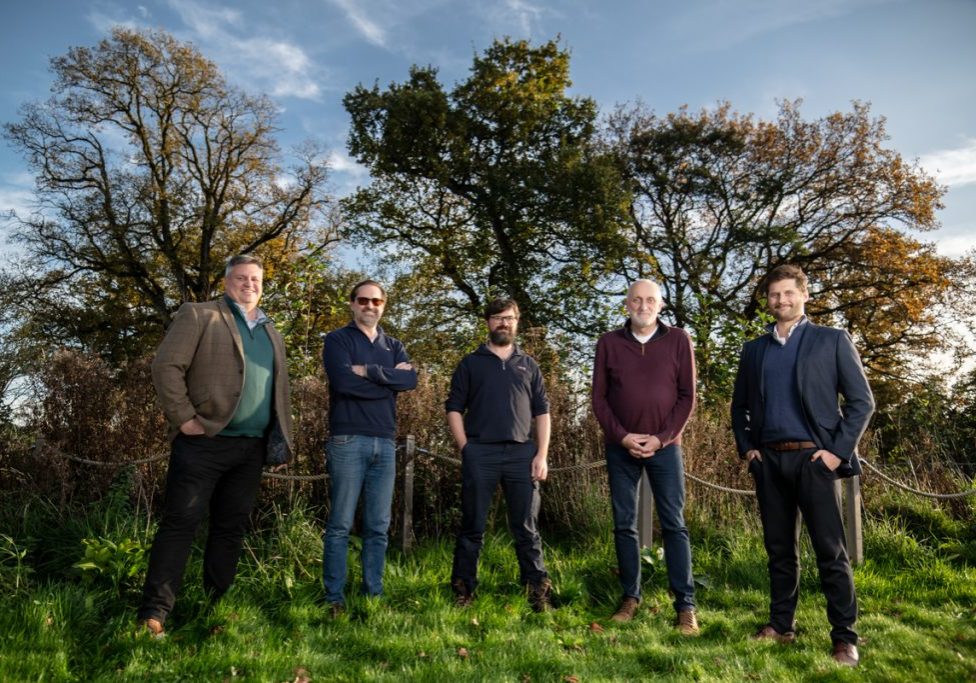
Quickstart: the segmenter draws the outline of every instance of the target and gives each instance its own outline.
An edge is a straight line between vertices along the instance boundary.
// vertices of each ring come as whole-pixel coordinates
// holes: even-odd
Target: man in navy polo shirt
[[[754,478],[768,561],[771,595],[768,621],[753,637],[789,644],[795,640],[794,616],[797,605],[800,573],[798,546],[801,519],[805,521],[816,556],[821,586],[826,598],[835,661],[848,666],[858,666],[856,622],[857,606],[840,505],[839,478],[861,474],[856,448],[874,410],[874,398],[849,332],[817,325],[805,317],[805,304],[809,299],[807,276],[795,265],[784,264],[772,269],[763,283],[769,310],[775,318],[767,333],[743,345],[731,407],[732,426],[739,454]]]
[[[550,435],[549,406],[539,365],[514,344],[520,310],[513,299],[496,299],[487,306],[485,317],[489,332],[489,340],[463,359],[454,373],[445,407],[450,431],[462,454],[462,521],[455,548],[451,582],[458,607],[470,605],[477,583],[477,568],[490,504],[500,482],[503,490],[520,571],[520,582],[528,588],[530,605],[538,612],[550,608],[551,583],[544,565],[541,538],[537,530],[540,501],[539,482],[546,479],[548,471],[547,458]],[[529,435],[534,424],[536,443]]]
[[[351,323],[325,336],[323,361],[329,382],[330,403],[329,416],[330,436],[326,449],[326,466],[330,481],[331,503],[323,541],[323,585],[334,616],[340,614],[345,606],[344,591],[347,575],[348,541],[360,495],[363,499],[361,558],[364,595],[381,595],[395,476],[395,422],[397,393],[416,388],[417,376],[400,341],[385,334],[379,324],[386,302],[386,292],[378,282],[366,279],[355,286],[350,295]]]

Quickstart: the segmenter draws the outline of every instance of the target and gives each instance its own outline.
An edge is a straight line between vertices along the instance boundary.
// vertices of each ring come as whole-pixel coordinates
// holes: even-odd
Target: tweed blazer
[[[244,356],[243,345],[234,315],[224,297],[218,300],[202,303],[185,303],[179,309],[158,349],[152,365],[152,376],[158,398],[170,426],[169,439],[175,439],[181,425],[196,415],[208,436],[213,437],[225,428],[232,418],[240,400],[244,382]],[[283,338],[270,322],[265,326],[274,350],[273,422],[268,435],[275,441],[283,440],[288,452],[292,452],[290,393]],[[287,460],[287,454],[282,457],[269,457],[269,462]]]
[[[861,470],[857,455],[857,444],[867,426],[875,408],[874,399],[857,351],[848,331],[808,323],[797,352],[796,375],[802,411],[814,442],[818,448],[829,450],[843,461],[836,471],[840,478],[860,474]],[[766,350],[775,342],[768,333],[745,344],[741,353],[731,408],[732,427],[740,457],[744,457],[748,450],[761,448],[760,438],[764,414],[763,366]],[[845,398],[843,404],[839,403],[838,396]]]

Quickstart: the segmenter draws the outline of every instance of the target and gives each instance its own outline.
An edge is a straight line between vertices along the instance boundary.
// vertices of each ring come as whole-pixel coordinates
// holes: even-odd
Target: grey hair
[[[653,280],[645,278],[641,278],[631,282],[628,287],[626,296],[629,296],[630,291],[635,285],[640,284],[647,284],[657,288],[658,292],[662,293],[663,291],[659,283]]]
[[[245,254],[241,254],[230,257],[227,261],[225,272],[225,277],[229,277],[233,268],[239,265],[244,265],[253,264],[258,266],[263,272],[263,262],[259,257]]]

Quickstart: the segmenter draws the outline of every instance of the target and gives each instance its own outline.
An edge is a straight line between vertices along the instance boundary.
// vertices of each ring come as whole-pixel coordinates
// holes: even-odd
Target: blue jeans
[[[361,494],[363,500],[361,557],[363,578],[363,593],[367,595],[382,595],[382,583],[395,478],[395,445],[393,440],[377,437],[353,435],[338,435],[330,438],[326,448],[327,455],[326,468],[330,479],[331,505],[323,541],[323,581],[327,602],[343,604],[347,570],[348,540]]]
[[[672,444],[660,449],[653,457],[641,459],[633,458],[624,447],[616,444],[606,444],[609,483],[614,523],[614,538],[622,588],[624,596],[641,599],[641,562],[637,518],[637,502],[640,479],[644,471],[647,471],[662,531],[669,586],[674,596],[674,606],[677,611],[693,609],[695,605],[690,542],[683,514],[685,496],[683,464],[680,445]]]

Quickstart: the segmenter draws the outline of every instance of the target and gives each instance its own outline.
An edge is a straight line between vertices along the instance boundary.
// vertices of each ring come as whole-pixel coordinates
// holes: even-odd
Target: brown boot
[[[791,630],[784,633],[779,633],[773,628],[771,624],[766,624],[757,631],[752,637],[753,640],[772,640],[781,644],[791,644],[795,642],[796,638],[795,631]]]
[[[537,584],[530,584],[528,588],[528,600],[534,611],[539,612],[545,612],[551,609],[551,598],[552,584],[550,579],[546,578]]]
[[[149,618],[137,621],[137,628],[146,632],[154,638],[163,638],[165,635],[164,627],[161,621],[155,618]]]
[[[693,609],[686,609],[677,612],[675,627],[681,635],[688,636],[697,636],[700,632],[695,610]]]
[[[634,617],[639,605],[639,600],[631,596],[625,596],[622,600],[616,612],[611,616],[611,620],[615,622],[622,623],[628,622]]]
[[[859,654],[856,645],[843,642],[837,642],[833,645],[832,658],[839,663],[851,667],[857,667],[859,663]]]
[[[451,586],[455,596],[455,606],[461,608],[468,608],[473,602],[473,595],[467,588],[463,581],[459,579],[452,582]]]

